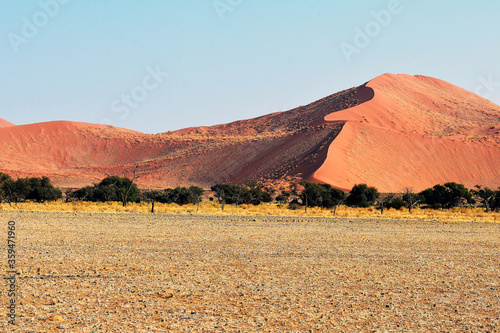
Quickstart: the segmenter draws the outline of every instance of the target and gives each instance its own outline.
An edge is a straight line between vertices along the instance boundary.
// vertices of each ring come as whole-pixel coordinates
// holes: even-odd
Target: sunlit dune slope
[[[5,120],[0,118],[0,128],[5,127],[13,126],[15,125]]]

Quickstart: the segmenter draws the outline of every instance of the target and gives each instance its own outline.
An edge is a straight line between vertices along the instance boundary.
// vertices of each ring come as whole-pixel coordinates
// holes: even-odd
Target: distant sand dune
[[[399,192],[405,187],[409,186],[419,190],[444,181],[454,181],[464,183],[471,187],[480,184],[496,187],[500,186],[500,107],[467,91],[440,80],[427,77],[386,74],[371,81],[366,85],[376,91],[373,99],[356,107],[327,115],[325,121],[346,121],[343,130],[329,148],[328,157],[320,168],[314,174],[311,179],[334,184],[339,187],[351,188],[354,183],[365,183],[374,184],[383,192]]]
[[[327,183],[346,190],[358,183],[368,183],[385,192],[398,192],[408,185],[418,190],[447,181],[458,181],[470,187],[479,184],[495,187],[500,186],[500,107],[474,94],[440,80],[422,76],[384,74],[361,86],[337,93],[305,106],[252,119],[208,127],[196,127],[154,135],[103,125],[62,121],[16,126],[0,118],[0,171],[19,177],[48,175],[57,185],[64,187],[77,187],[97,182],[108,174],[121,174],[129,172],[137,165],[140,173],[139,186],[155,188],[182,185],[199,185],[207,187],[218,182],[235,182],[242,183],[252,180],[272,181],[276,184],[284,184],[292,180],[307,179]]]

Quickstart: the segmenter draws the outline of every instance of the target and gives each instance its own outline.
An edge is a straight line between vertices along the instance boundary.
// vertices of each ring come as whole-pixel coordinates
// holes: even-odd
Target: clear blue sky
[[[17,124],[59,120],[105,123],[149,133],[154,133],[194,126],[219,124],[285,110],[309,103],[338,91],[359,85],[385,72],[429,75],[439,78],[480,94],[500,105],[500,42],[500,1],[426,0],[339,1],[325,0],[155,0],[131,1],[106,0],[94,1],[62,0],[21,1],[0,0],[0,117]]]

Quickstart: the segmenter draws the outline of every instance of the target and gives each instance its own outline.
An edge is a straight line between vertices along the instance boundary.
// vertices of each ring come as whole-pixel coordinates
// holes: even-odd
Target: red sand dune
[[[4,127],[15,126],[14,124],[9,122],[5,120],[0,118],[0,128]]]
[[[405,186],[420,190],[432,185],[446,181],[454,181],[466,184],[470,187],[479,184],[495,187],[500,186],[500,107],[478,96],[443,81],[423,76],[415,76],[386,74],[368,82],[367,87],[374,89],[374,98],[362,105],[326,116],[326,121],[346,121],[343,130],[330,147],[325,162],[310,178],[349,189],[353,184],[362,182],[375,185],[383,192],[400,192]]]
[[[354,184],[363,182],[372,185],[385,192],[398,192],[408,185],[418,190],[447,181],[458,181],[470,187],[476,184],[500,187],[500,107],[478,96],[445,82],[429,77],[385,74],[359,87],[346,90],[289,111],[270,114],[262,117],[209,127],[197,127],[153,135],[102,125],[68,122],[52,122],[18,126],[0,120],[0,171],[21,177],[47,175],[58,185],[64,187],[77,187],[97,182],[108,174],[129,174],[137,165],[140,177],[138,181],[140,186],[157,188],[180,185],[199,185],[207,187],[218,182],[245,182],[251,180],[269,181],[278,184],[300,179],[306,179],[329,183],[339,188],[350,189]]]

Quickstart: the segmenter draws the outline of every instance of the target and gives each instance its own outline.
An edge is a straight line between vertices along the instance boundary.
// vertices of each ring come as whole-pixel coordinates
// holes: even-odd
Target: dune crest
[[[0,128],[5,127],[15,126],[14,124],[5,120],[0,118]]]

